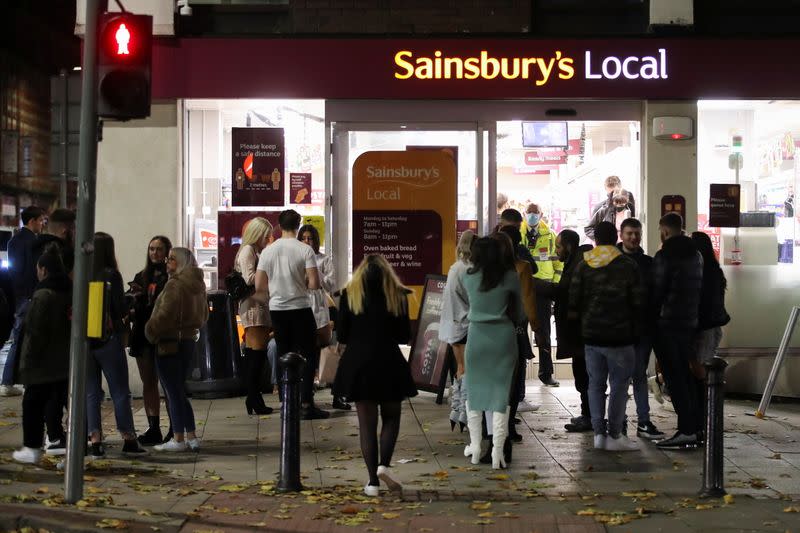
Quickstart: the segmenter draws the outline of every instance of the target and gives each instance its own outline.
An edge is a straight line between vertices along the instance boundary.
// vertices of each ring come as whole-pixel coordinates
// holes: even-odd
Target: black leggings
[[[68,380],[53,383],[26,385],[22,402],[23,442],[24,446],[41,450],[44,440],[44,420],[51,432],[56,428],[61,427],[61,418],[68,389]],[[62,438],[63,434],[57,437]]]
[[[359,431],[362,454],[368,470],[370,485],[378,485],[377,469],[379,464],[389,467],[399,432],[401,415],[401,402],[387,402],[359,401],[356,405],[359,423]],[[379,406],[382,423],[380,435],[380,464],[379,460],[377,427]]]

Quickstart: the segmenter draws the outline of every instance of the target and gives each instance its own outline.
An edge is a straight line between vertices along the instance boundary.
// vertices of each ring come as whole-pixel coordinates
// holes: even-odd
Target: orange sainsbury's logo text
[[[511,80],[516,79],[534,79],[536,86],[543,86],[556,74],[560,79],[571,79],[575,74],[574,59],[563,55],[561,51],[557,51],[550,57],[505,57],[499,58],[491,56],[488,51],[482,50],[477,57],[444,57],[441,51],[436,50],[432,57],[420,56],[416,58],[410,50],[402,50],[395,53],[394,60],[397,69],[393,76],[401,80],[413,78],[420,79],[464,79],[469,80],[502,78]]]

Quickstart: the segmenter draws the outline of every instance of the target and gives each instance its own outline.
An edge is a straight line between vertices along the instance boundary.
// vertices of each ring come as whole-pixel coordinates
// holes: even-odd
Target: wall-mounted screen
[[[566,121],[539,121],[535,122],[522,122],[522,133],[523,147],[564,147],[568,146],[568,129]]]

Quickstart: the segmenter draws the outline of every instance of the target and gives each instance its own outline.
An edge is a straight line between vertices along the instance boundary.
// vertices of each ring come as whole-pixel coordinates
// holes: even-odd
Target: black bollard
[[[703,486],[699,494],[702,498],[717,498],[726,494],[723,481],[724,455],[723,441],[724,377],[725,368],[729,365],[724,359],[716,356],[709,362],[705,363],[707,378],[707,418],[705,430],[706,434],[703,468]]]
[[[300,385],[302,369],[306,363],[305,357],[290,351],[279,359],[281,374],[280,382],[283,395],[283,401],[281,409],[281,446],[280,475],[277,486],[277,492],[298,492],[303,489],[300,477]]]

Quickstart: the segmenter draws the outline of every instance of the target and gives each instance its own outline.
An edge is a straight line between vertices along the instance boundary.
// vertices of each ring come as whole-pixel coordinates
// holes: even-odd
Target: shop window
[[[638,216],[645,203],[640,197],[641,169],[639,121],[573,121],[548,124],[540,122],[524,125],[523,121],[503,121],[497,123],[497,203],[498,217],[502,210],[509,207],[517,209],[524,215],[529,204],[534,203],[539,206],[550,229],[557,233],[564,229],[572,229],[580,235],[582,242],[592,242],[586,231],[596,210],[609,196],[603,184],[609,176],[617,176],[632,200],[629,207],[620,216],[608,215],[619,225],[625,215],[633,214]],[[544,135],[548,128],[553,135]],[[566,123],[566,138],[562,135]]]
[[[727,264],[741,260],[744,265],[794,264],[799,261],[797,248],[800,241],[798,230],[798,212],[795,207],[795,198],[800,170],[797,160],[800,155],[800,101],[731,101],[707,100],[698,102],[698,228],[710,235],[722,263]],[[738,229],[710,227],[708,223],[710,184],[735,184],[737,177],[731,155],[738,152],[742,161],[738,178],[741,190],[742,227]]]
[[[254,212],[253,216],[270,214],[274,219],[274,214],[284,209],[292,208],[304,216],[324,217],[325,199],[324,100],[187,100],[184,128],[184,162],[185,178],[184,193],[186,216],[184,239],[193,250],[206,274],[207,286],[216,288],[218,272],[223,278],[232,258],[220,257],[219,242],[237,242],[241,235],[220,235],[219,218],[221,213]],[[258,162],[237,174],[234,170],[235,145],[233,132],[234,128],[273,128],[278,138],[283,137],[283,145],[261,151],[282,151],[283,169],[258,169]],[[238,185],[241,192],[244,180],[259,184],[274,195],[280,190],[279,197],[260,202],[263,196],[253,195],[252,200],[242,201],[240,197],[234,198],[234,190]],[[310,174],[310,186],[291,187],[292,174],[303,180]],[[262,154],[254,152],[256,159]]]

